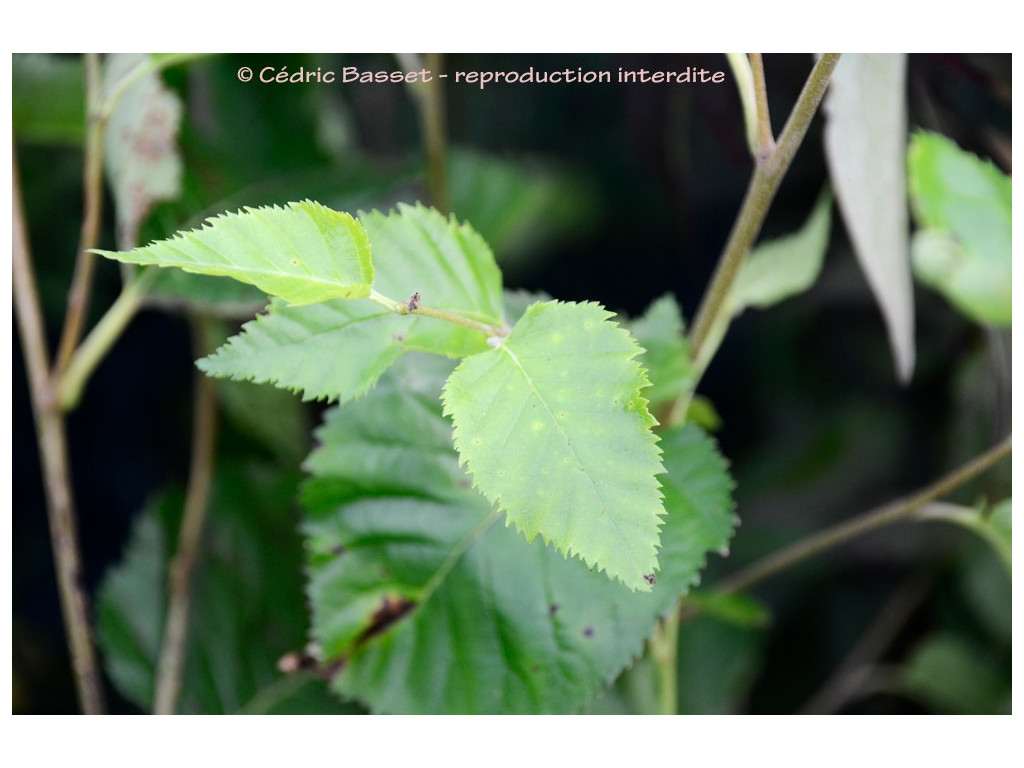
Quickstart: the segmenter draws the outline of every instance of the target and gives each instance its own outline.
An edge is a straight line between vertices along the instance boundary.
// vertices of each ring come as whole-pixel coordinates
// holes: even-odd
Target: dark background
[[[750,311],[736,321],[700,387],[722,418],[716,436],[735,473],[740,526],[729,558],[711,557],[705,584],[807,533],[918,488],[1009,433],[1010,381],[994,366],[991,350],[1009,343],[967,322],[934,293],[916,287],[917,366],[910,386],[897,385],[881,315],[852,254],[837,211],[823,276],[809,292],[766,312]],[[666,291],[674,294],[690,320],[725,241],[751,172],[738,97],[723,55],[528,55],[460,54],[447,57],[448,70],[675,69],[691,66],[727,72],[722,85],[491,85],[484,89],[447,81],[447,118],[451,145],[568,177],[564,214],[529,251],[498,253],[508,287],[541,290],[561,299],[591,299],[633,316]],[[143,240],[160,237],[227,208],[318,196],[302,183],[345,197],[352,175],[396,181],[379,189],[364,184],[362,201],[376,205],[425,196],[416,113],[403,86],[239,83],[238,67],[399,69],[390,55],[252,55],[219,56],[167,71],[164,80],[184,97],[185,192],[180,200],[159,206],[143,231]],[[754,590],[771,612],[772,623],[744,636],[749,658],[730,711],[788,713],[804,706],[884,609],[893,611],[891,638],[877,662],[899,666],[920,642],[938,632],[955,634],[979,647],[1009,689],[1010,645],[972,612],[963,574],[989,553],[963,531],[922,526],[887,529],[792,570]],[[180,314],[147,311],[138,316],[93,377],[68,426],[86,584],[91,593],[121,556],[134,516],[153,492],[187,477],[193,358],[188,321]],[[76,711],[56,590],[31,413],[19,338],[14,334],[13,658],[16,713]],[[1010,172],[1010,55],[918,54],[909,59],[910,126],[939,131]],[[19,143],[17,149],[36,268],[51,344],[56,344],[81,221],[81,150]],[[817,118],[777,196],[761,236],[775,237],[800,227],[827,179]],[[765,55],[772,120],[777,134],[812,65],[811,55]],[[867,691],[838,707],[849,712],[933,712],[928,703],[887,690]],[[113,301],[120,285],[116,264],[99,264],[91,322]],[[960,495],[962,502],[1009,491],[1009,464]],[[107,199],[103,248],[113,245],[112,202]],[[136,710],[111,692],[120,711]],[[1009,594],[1008,582],[989,585]]]

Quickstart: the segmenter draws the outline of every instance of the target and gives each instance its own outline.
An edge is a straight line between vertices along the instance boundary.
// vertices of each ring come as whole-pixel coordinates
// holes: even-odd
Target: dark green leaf
[[[304,647],[306,622],[301,585],[301,546],[290,512],[295,482],[261,469],[226,468],[218,474],[193,591],[193,605],[180,709],[184,713],[235,713],[264,691],[282,686],[276,662],[284,654]],[[97,601],[98,635],[108,673],[122,694],[146,711],[151,706],[166,605],[167,571],[182,507],[182,496],[176,492],[151,503],[140,515],[123,562],[106,576]],[[322,696],[312,712],[340,711],[338,701]]]
[[[85,120],[84,69],[81,57],[31,53],[27,54],[16,53],[12,55],[12,118],[15,135],[18,141],[81,147],[84,141]]]
[[[337,670],[333,685],[340,693],[366,701],[375,711],[418,713],[532,713],[577,711],[639,654],[657,619],[671,608],[692,582],[709,549],[723,550],[732,529],[730,482],[723,462],[708,439],[693,427],[665,436],[665,463],[686,476],[690,491],[667,490],[663,567],[650,594],[635,594],[536,540],[529,543],[503,524],[491,505],[472,488],[451,445],[451,428],[440,416],[436,394],[450,366],[442,358],[408,356],[358,405],[332,410],[317,436],[321,445],[306,462],[313,475],[304,490],[309,551],[309,592],[314,618],[313,634],[323,649],[323,663]]]

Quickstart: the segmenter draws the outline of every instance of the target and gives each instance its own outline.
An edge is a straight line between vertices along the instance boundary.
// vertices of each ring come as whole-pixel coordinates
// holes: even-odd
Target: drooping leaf
[[[729,473],[711,442],[694,427],[665,432],[665,466],[680,471],[686,490],[666,490],[665,548],[655,586],[649,594],[635,594],[535,539],[531,544],[502,523],[493,506],[472,487],[451,444],[451,427],[441,416],[437,393],[452,364],[439,357],[409,355],[397,364],[361,403],[331,410],[317,436],[320,446],[305,463],[312,474],[303,491],[309,559],[309,595],[313,613],[313,636],[323,649],[323,665],[336,671],[332,686],[341,693],[367,702],[374,711],[394,713],[547,713],[577,711],[639,654],[658,617],[671,609],[693,581],[708,552],[725,548],[733,523]]]
[[[649,384],[645,372],[635,358],[643,351],[629,334],[608,319],[613,315],[596,304],[548,302],[533,304],[496,349],[466,358],[449,378],[444,391],[445,412],[453,418],[456,448],[481,492],[508,514],[508,519],[530,542],[538,534],[568,556],[575,555],[633,589],[649,590],[645,577],[656,571],[662,501],[656,476],[663,471],[643,390]]]
[[[242,212],[225,214],[208,220],[206,226],[130,251],[111,252],[99,250],[95,252],[118,261],[163,267],[177,267],[189,272],[230,277],[254,285],[269,294],[298,305],[319,302],[334,298],[356,299],[370,295],[373,278],[369,241],[361,225],[348,214],[329,209],[315,202],[307,201],[282,207],[247,208]]]
[[[12,58],[12,123],[17,141],[81,147],[84,139],[86,114],[84,86],[84,69],[81,57],[34,53],[13,53]]]
[[[910,269],[906,193],[906,147],[907,125],[905,94],[906,54],[846,54],[841,58],[833,74],[823,106],[826,116],[824,143],[831,182],[857,258],[885,319],[899,380],[909,381],[915,363],[913,297]]]
[[[909,190],[915,216],[922,229],[915,234],[912,251],[914,270],[919,280],[940,292],[965,315],[979,323],[1010,326],[1012,274],[1011,252],[1012,210],[1011,180],[994,166],[962,150],[949,140],[937,134],[918,132],[913,135],[908,154]]]
[[[362,395],[398,357],[409,350],[422,350],[457,358],[487,349],[485,337],[472,329],[422,316],[398,315],[370,302],[332,301],[317,305],[296,307],[274,302],[267,316],[257,318],[216,352],[198,363],[208,375],[265,382],[302,393],[306,399],[325,398],[345,401]],[[401,206],[387,217],[377,212],[361,217],[373,247],[377,290],[388,296],[406,298],[419,291],[425,305],[454,312],[497,327],[503,324],[501,277],[488,247],[472,229],[423,206]]]
[[[118,232],[117,239],[119,249],[130,249],[137,244],[139,227],[155,203],[177,197],[181,191],[182,163],[177,139],[183,108],[177,96],[164,86],[158,74],[150,72],[122,92],[104,130],[104,160],[107,174],[114,196]],[[124,77],[141,64],[149,61],[146,54],[115,53],[105,56],[103,92],[109,94],[116,90]]]
[[[294,522],[288,513],[295,491],[295,479],[253,467],[230,467],[219,471],[204,534],[204,544],[193,584],[192,613],[179,711],[183,713],[233,713],[281,687],[283,678],[277,667],[278,658],[305,645],[301,571],[302,551]],[[138,518],[123,561],[105,577],[97,602],[98,635],[107,671],[120,693],[144,710],[151,708],[166,605],[168,566],[174,550],[183,501],[181,493],[170,493],[148,505]],[[327,693],[322,684],[309,683],[301,692],[309,714],[351,711]],[[284,707],[286,702],[274,696],[273,707]]]
[[[656,411],[659,406],[677,399],[681,394],[694,386],[694,373],[680,308],[673,296],[667,294],[651,304],[645,314],[631,323],[630,330],[645,350],[640,359],[648,373],[652,385],[643,393],[649,401],[651,410]]]
[[[932,520],[944,520],[961,525],[978,534],[991,545],[1009,572],[1012,568],[1012,499],[1005,499],[992,507],[976,509],[948,503],[934,503],[927,506],[924,511],[924,518]]]
[[[819,276],[828,244],[831,222],[831,194],[826,190],[820,196],[812,212],[800,230],[790,235],[758,245],[743,264],[728,298],[733,314],[738,314],[748,307],[766,308],[808,289]]]

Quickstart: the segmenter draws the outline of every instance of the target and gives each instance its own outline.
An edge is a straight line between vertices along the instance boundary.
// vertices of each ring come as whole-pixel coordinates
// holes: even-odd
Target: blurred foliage
[[[700,383],[702,420],[719,422],[718,439],[736,477],[739,527],[727,558],[711,558],[704,585],[801,536],[920,487],[1010,432],[1010,329],[983,328],[965,318],[929,289],[915,290],[917,364],[906,388],[893,383],[885,328],[844,232],[833,231],[820,277],[809,291],[769,311],[738,317]],[[635,317],[668,292],[689,321],[739,206],[750,170],[738,97],[729,83],[714,87],[508,85],[447,89],[452,208],[486,232],[513,287],[545,292],[560,299],[595,300]],[[952,525],[892,528],[813,560],[759,587],[754,596],[771,620],[735,622],[736,605],[680,627],[680,709],[689,712],[792,712],[800,710],[836,670],[908,577],[923,577],[928,585],[924,599],[890,620],[891,639],[869,662],[885,683],[853,691],[838,708],[850,712],[1002,712],[1007,707],[1011,667],[1010,580],[994,550]],[[342,210],[381,208],[425,198],[424,169],[415,109],[402,86],[239,83],[238,67],[397,69],[387,54],[231,54],[169,67],[160,77],[185,105],[179,140],[184,169],[180,197],[157,205],[140,229],[139,242],[166,236],[226,210],[310,198]],[[180,495],[166,492],[187,478],[193,352],[182,313],[199,309],[243,319],[260,307],[258,295],[223,296],[211,277],[202,304],[183,303],[195,286],[162,285],[152,308],[138,317],[97,371],[82,406],[68,421],[87,587],[94,592],[107,574],[99,612],[122,616],[125,635],[104,631],[120,712],[147,706],[167,552],[180,510]],[[218,504],[211,517],[203,584],[191,643],[225,678],[191,677],[183,707],[194,710],[339,711],[317,680],[276,674],[276,659],[305,643],[299,541],[287,491],[310,436],[273,425],[316,415],[309,404],[262,402],[264,393],[223,392],[226,421],[219,442],[220,498],[240,497],[241,505]],[[80,57],[17,54],[13,60],[13,125],[32,250],[51,344],[60,326],[80,230],[84,102]],[[19,339],[14,340],[13,671],[16,712],[74,712]],[[908,125],[938,133],[1008,172],[1011,131],[1009,55],[910,55],[907,70]],[[449,67],[465,69],[585,68],[676,69],[689,66],[728,70],[721,55],[576,55],[450,55]],[[826,180],[820,119],[795,160],[763,229],[766,240],[799,230]],[[654,693],[650,660],[642,657],[589,711],[651,712]],[[778,120],[795,98],[811,65],[807,55],[766,55],[769,101]],[[966,507],[1011,496],[1009,461],[951,499]],[[120,290],[117,266],[100,264],[88,323],[94,323]],[[101,247],[115,246],[114,214],[107,205]]]

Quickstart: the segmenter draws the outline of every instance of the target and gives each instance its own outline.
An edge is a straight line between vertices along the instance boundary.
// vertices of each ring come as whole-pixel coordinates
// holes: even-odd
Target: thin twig
[[[212,481],[216,432],[216,390],[214,380],[197,371],[195,375],[195,392],[192,457],[187,491],[176,553],[169,567],[167,614],[157,673],[153,714],[175,714],[181,688],[187,642],[193,578],[198,558]],[[198,318],[194,332],[197,357],[210,352],[208,318]]]
[[[768,157],[775,149],[775,142],[771,125],[764,68],[762,54],[758,53],[750,53],[749,58],[753,79],[757,119],[757,158]]]
[[[104,119],[101,114],[102,109],[101,78],[99,54],[87,53],[85,57],[86,87],[86,137],[85,148],[83,218],[78,253],[67,303],[67,311],[56,358],[54,369],[58,376],[65,370],[81,337],[88,307],[96,256],[89,251],[97,245],[102,214],[102,159]]]
[[[917,575],[894,592],[833,673],[821,687],[799,710],[799,714],[828,714],[840,711],[860,690],[859,685],[865,681],[864,675],[887,650],[928,595],[930,584],[928,579]]]
[[[73,410],[77,405],[89,378],[142,306],[148,285],[155,279],[156,269],[150,269],[131,281],[74,353],[59,383],[59,405],[64,412]]]
[[[432,74],[432,79],[421,84],[417,100],[420,112],[427,162],[430,197],[435,207],[445,213],[450,211],[450,200],[447,179],[447,134],[443,85],[438,76],[442,71],[444,65],[442,53],[427,53],[425,57],[426,67]]]
[[[74,505],[67,456],[67,445],[64,424],[57,401],[54,383],[50,375],[43,319],[31,263],[16,157],[13,166],[13,288],[15,308],[28,375],[47,501],[51,540],[56,567],[58,588],[80,706],[85,714],[102,714],[105,709],[101,677],[89,619],[88,600],[81,581],[81,559],[78,546]]]
[[[1002,442],[904,500],[894,501],[812,535],[759,561],[727,578],[718,585],[715,591],[723,593],[737,593],[745,591],[755,584],[810,558],[865,534],[894,523],[914,519],[928,502],[944,497],[952,491],[981,474],[1012,453],[1012,438],[1008,436]]]

